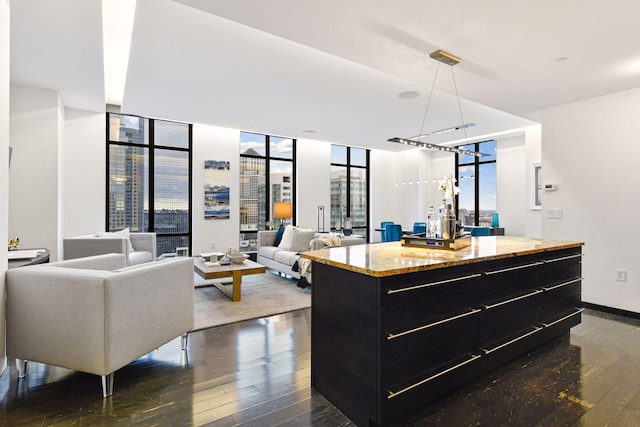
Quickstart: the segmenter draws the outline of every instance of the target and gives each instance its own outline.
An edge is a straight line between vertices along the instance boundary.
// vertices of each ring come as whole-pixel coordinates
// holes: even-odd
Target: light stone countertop
[[[301,253],[301,256],[315,262],[321,263],[376,277],[382,277],[467,264],[491,260],[539,253],[547,251],[571,248],[582,246],[585,242],[580,242],[505,236],[483,236],[481,237],[471,237],[471,246],[453,251],[449,250],[407,247],[402,247],[400,242],[378,243],[358,245],[343,247],[334,247]]]

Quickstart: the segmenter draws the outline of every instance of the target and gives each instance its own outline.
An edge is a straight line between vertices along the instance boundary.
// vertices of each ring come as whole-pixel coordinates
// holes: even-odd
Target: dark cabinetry
[[[581,288],[581,248],[577,247],[390,276],[375,277],[316,262],[313,267],[312,340],[312,385],[358,425],[385,424],[485,373],[505,364],[542,343],[564,333],[580,322]]]

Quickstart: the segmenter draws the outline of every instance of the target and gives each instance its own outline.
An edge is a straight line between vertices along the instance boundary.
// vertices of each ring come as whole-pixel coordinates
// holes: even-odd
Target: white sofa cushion
[[[275,253],[283,250],[275,246],[263,246],[259,248],[258,253],[260,255],[266,258],[272,259],[273,261]]]
[[[297,252],[306,251],[310,249],[310,242],[314,237],[315,231],[311,229],[304,229],[292,226],[291,224],[286,226],[282,239],[278,247],[285,250]]]
[[[128,246],[129,251],[131,252],[135,251],[130,239],[130,228],[126,228],[124,229],[119,231],[113,232],[98,232],[96,233],[96,237],[101,238],[118,237],[122,237],[126,238],[126,239]]]
[[[287,265],[291,267],[299,258],[299,256],[296,252],[281,250],[274,254],[274,261]]]
[[[136,265],[153,261],[153,256],[151,252],[143,251],[134,251],[129,253],[129,264],[132,265]]]

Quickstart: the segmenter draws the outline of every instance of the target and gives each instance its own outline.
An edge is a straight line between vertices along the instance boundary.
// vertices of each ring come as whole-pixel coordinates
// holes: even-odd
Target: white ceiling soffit
[[[405,137],[418,134],[427,103],[430,86],[414,82],[208,13],[167,0],[138,0],[123,108],[123,112],[197,123],[210,124],[305,139],[303,130],[312,129],[316,131],[314,138],[335,143],[391,150],[403,149],[397,144],[388,143],[387,139],[398,136]],[[468,137],[532,125],[530,121],[471,102],[463,100],[464,122],[473,122],[477,125],[467,130]],[[432,100],[424,132],[446,128],[461,124],[456,97],[437,90]],[[420,91],[421,97],[407,100],[398,98],[398,94],[408,90]],[[461,134],[442,134],[437,142],[460,138]],[[442,81],[451,80],[449,66],[442,68]],[[421,66],[426,72],[428,68],[425,54]]]
[[[63,104],[67,107],[99,112],[105,110],[104,93],[104,73],[102,43],[102,15],[101,2],[96,0],[60,0],[54,1],[32,0],[17,0],[10,3],[10,13],[11,36],[10,45],[10,69],[11,83],[48,89],[58,92]]]

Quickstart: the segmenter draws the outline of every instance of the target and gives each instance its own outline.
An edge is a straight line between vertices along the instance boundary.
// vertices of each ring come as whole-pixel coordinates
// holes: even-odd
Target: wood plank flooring
[[[354,424],[310,386],[310,309],[206,330],[191,334],[188,352],[180,352],[177,339],[115,373],[114,396],[106,399],[101,398],[99,377],[31,362],[26,380],[18,382],[13,361],[0,379],[0,425],[23,426],[80,426],[84,425],[193,426],[349,426]],[[462,388],[393,424],[399,426],[629,426],[640,425],[640,321],[587,309],[583,315],[583,323],[566,335],[515,361],[510,365]]]

